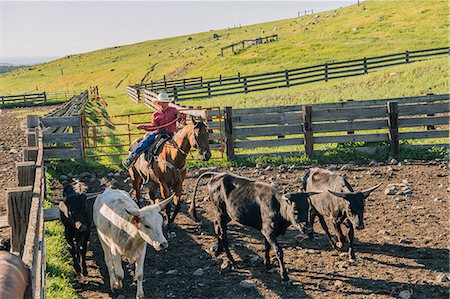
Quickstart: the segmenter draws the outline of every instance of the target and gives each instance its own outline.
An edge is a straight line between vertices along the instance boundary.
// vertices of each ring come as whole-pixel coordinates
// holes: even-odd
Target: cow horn
[[[161,202],[158,203],[159,207],[160,205],[161,210],[165,208],[173,199],[175,194],[173,194],[168,198],[166,199]]]
[[[302,191],[307,194],[309,195],[307,196],[310,196],[322,193],[324,191]]]
[[[338,197],[340,197],[346,199],[346,195],[348,194],[341,192],[337,192],[329,190],[327,191]]]
[[[124,210],[129,214],[133,216],[138,217],[140,216],[140,211],[138,210],[134,210],[130,211],[127,209]]]
[[[381,183],[379,183],[379,184],[371,188],[367,189],[363,191],[360,192],[363,193],[365,199],[366,198],[370,195],[371,191],[372,192],[378,188],[383,184]]]

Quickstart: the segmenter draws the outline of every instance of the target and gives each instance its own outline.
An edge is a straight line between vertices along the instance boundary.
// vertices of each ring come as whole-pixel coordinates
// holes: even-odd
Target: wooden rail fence
[[[42,130],[39,126],[39,121],[37,116],[27,116],[27,146],[23,153],[23,162],[17,162],[16,167],[18,178],[18,187],[7,190],[7,223],[11,228],[11,251],[21,257],[24,264],[30,271],[30,279],[25,297],[28,298],[45,298],[45,281],[46,277],[44,221],[44,208],[43,203],[46,193],[46,188],[43,145],[43,134]]]
[[[21,107],[37,105],[42,104],[46,104],[47,102],[47,96],[46,92],[42,92],[44,93],[34,93],[15,95],[2,95],[0,96],[1,102],[1,109],[16,107]]]
[[[81,120],[80,113],[87,101],[88,97],[88,91],[83,91],[82,93],[73,97],[62,107],[38,119],[45,128],[43,132],[44,152],[44,159],[81,159],[83,156],[83,151],[81,131]]]
[[[389,143],[392,154],[398,154],[401,140],[411,140],[449,137],[449,94],[435,95],[430,95],[425,96],[363,101],[353,101],[323,104],[235,109],[227,106],[224,110],[227,157],[231,159],[249,155],[235,154],[235,150],[289,146],[302,146],[309,157],[313,157],[315,144],[334,144],[354,142],[384,142]],[[275,152],[282,157],[300,153],[298,152]],[[209,111],[206,116],[211,117],[217,111]],[[258,155],[270,154],[269,150]],[[437,144],[437,146],[448,146],[448,144]],[[210,123],[210,127],[214,129],[214,123]]]
[[[275,34],[273,35],[262,37],[258,37],[254,39],[243,40],[221,48],[221,54],[222,58],[224,55],[224,51],[231,48],[233,54],[237,54],[238,49],[239,50],[243,50],[246,46],[249,47],[254,45],[267,44],[271,42],[278,41],[278,36],[279,35]]]
[[[284,88],[316,82],[367,74],[370,70],[409,63],[421,60],[427,57],[436,57],[450,54],[450,46],[437,48],[402,52],[397,53],[338,62],[333,62],[316,65],[259,74],[243,76],[239,73],[237,76],[225,78],[221,76],[217,79],[205,80],[202,78],[199,80],[190,79],[189,82],[184,79],[160,82],[153,82],[149,84],[137,84],[128,88],[130,97],[135,100],[140,98],[140,90],[145,89],[149,89],[155,92],[166,92],[176,100],[208,98],[219,96],[252,92],[280,88]]]

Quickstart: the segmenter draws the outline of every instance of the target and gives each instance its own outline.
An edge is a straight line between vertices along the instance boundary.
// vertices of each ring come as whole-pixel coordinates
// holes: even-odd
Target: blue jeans
[[[141,153],[152,145],[156,137],[159,133],[162,133],[159,131],[156,131],[149,133],[140,141],[138,145],[130,154],[128,158],[131,159],[137,158]],[[168,135],[173,137],[173,133],[169,133]]]

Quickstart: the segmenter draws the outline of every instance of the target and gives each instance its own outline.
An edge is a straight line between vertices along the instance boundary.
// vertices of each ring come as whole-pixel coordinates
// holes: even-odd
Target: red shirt
[[[177,132],[176,121],[174,121],[179,113],[177,108],[169,106],[165,111],[159,109],[153,113],[152,125],[148,126],[143,126],[143,129],[147,131],[162,130],[161,126],[169,132],[173,133]],[[182,121],[186,121],[186,115],[180,113],[180,118]],[[154,128],[158,126],[160,128]],[[163,126],[167,124],[167,126]]]

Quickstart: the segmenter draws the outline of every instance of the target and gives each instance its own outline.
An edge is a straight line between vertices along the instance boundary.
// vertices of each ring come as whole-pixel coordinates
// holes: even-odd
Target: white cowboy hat
[[[164,92],[160,93],[159,93],[157,97],[152,100],[154,102],[162,102],[171,103],[172,101],[171,99],[170,101],[168,94]]]

